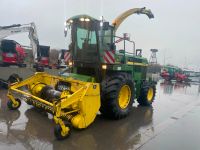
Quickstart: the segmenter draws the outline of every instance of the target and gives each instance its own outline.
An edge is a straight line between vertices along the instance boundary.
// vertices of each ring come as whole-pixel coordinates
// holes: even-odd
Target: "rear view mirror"
[[[142,49],[136,49],[136,56],[142,57]]]
[[[103,22],[103,30],[108,30],[109,28],[109,22]]]

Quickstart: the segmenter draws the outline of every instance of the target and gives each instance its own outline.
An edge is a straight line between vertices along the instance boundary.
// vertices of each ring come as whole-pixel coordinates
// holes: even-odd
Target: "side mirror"
[[[142,57],[142,49],[136,49],[136,56]]]
[[[109,22],[103,22],[103,30],[108,30],[109,28]]]

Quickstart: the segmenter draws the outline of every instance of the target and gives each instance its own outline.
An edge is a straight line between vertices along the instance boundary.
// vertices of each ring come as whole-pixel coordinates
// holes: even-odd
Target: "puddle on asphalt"
[[[0,149],[49,149],[57,149],[55,150],[64,149],[86,149],[90,150],[111,149],[134,149],[143,142],[148,139],[148,135],[154,134],[154,126],[169,117],[171,114],[187,104],[198,99],[198,91],[199,85],[185,85],[178,83],[167,83],[159,82],[157,86],[157,95],[153,107],[139,107],[136,102],[128,117],[124,119],[116,121],[104,119],[99,114],[95,121],[89,128],[80,131],[72,129],[72,133],[70,137],[63,141],[56,141],[54,135],[54,124],[52,120],[52,115],[47,114],[32,107],[23,102],[19,110],[15,111],[9,111],[7,108],[7,103],[6,90],[0,92]]]

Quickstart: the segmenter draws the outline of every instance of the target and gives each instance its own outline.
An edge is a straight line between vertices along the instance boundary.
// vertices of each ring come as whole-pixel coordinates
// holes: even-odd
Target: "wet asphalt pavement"
[[[6,90],[0,90],[0,150],[22,150],[26,149],[47,150],[58,150],[62,149],[73,150],[79,149],[84,150],[122,150],[131,149],[154,150],[167,150],[171,149],[182,150],[199,150],[200,146],[199,142],[200,136],[200,99],[199,92],[200,90],[199,85],[189,85],[178,83],[163,83],[162,81],[157,84],[157,94],[152,107],[141,107],[136,103],[135,103],[129,116],[124,119],[116,121],[105,119],[98,115],[94,123],[86,129],[82,130],[78,130],[72,129],[71,136],[63,141],[57,141],[54,136],[54,123],[51,115],[42,112],[23,102],[19,110],[11,111],[7,109],[7,103]]]

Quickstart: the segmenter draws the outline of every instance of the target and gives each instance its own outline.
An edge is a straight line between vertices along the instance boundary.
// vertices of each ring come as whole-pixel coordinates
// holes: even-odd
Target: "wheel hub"
[[[125,86],[122,86],[119,93],[118,100],[120,108],[124,109],[127,108],[127,107],[129,104],[131,97],[131,91],[129,86],[127,85],[123,85]]]
[[[153,88],[149,88],[148,91],[147,95],[147,99],[150,103],[152,101],[154,93]]]
[[[12,104],[13,108],[15,108],[19,106],[19,102],[17,100],[16,102]]]

